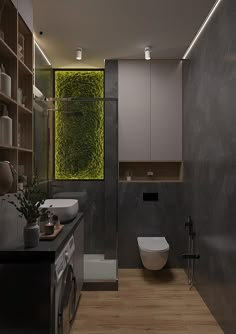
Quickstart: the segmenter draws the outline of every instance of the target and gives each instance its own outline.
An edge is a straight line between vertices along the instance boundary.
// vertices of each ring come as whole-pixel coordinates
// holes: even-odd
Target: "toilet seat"
[[[169,250],[169,245],[166,240],[165,237],[138,237],[138,244],[140,249],[147,252],[154,252],[152,251],[164,252]]]

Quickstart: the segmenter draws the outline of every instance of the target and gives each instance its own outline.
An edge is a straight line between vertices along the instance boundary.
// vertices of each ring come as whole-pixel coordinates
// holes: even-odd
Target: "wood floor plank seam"
[[[223,334],[223,332],[215,320],[195,288],[189,291],[185,272],[181,269],[171,269],[155,272],[139,269],[121,269],[119,272],[119,291],[83,291],[79,306],[71,332],[71,334],[181,334]]]

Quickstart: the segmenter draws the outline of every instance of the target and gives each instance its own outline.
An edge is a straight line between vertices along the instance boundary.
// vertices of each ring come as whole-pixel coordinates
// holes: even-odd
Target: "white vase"
[[[13,184],[14,178],[14,173],[13,168],[9,162],[7,161],[1,161],[0,164],[0,195],[3,195],[9,192]]]
[[[37,222],[33,223],[35,224],[26,224],[24,228],[24,244],[25,248],[33,248],[38,246],[39,242],[39,226]]]

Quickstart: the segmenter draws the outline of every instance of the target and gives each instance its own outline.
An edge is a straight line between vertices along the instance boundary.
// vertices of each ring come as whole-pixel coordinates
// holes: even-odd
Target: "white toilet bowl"
[[[169,245],[166,240],[165,237],[139,237],[137,238],[141,259],[143,264],[146,269],[153,270],[158,270],[162,269],[165,265],[168,259],[169,251]]]

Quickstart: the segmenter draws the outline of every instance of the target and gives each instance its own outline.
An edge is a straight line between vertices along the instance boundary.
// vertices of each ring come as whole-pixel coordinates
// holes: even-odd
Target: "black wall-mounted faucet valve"
[[[195,233],[193,231],[193,222],[191,218],[191,216],[189,216],[187,220],[187,222],[185,222],[185,230],[187,230],[188,228],[189,234],[193,239],[195,237]]]
[[[193,240],[195,238],[196,234],[195,232],[191,231],[190,230],[189,235]]]
[[[181,256],[185,259],[200,259],[200,255],[198,254],[184,254]]]
[[[193,222],[190,215],[187,220],[187,222],[185,222],[185,229],[189,228],[190,229],[191,229],[193,225]]]

